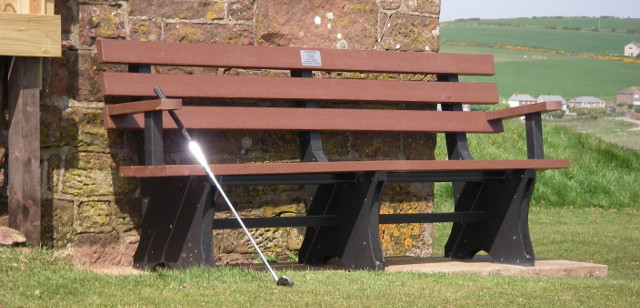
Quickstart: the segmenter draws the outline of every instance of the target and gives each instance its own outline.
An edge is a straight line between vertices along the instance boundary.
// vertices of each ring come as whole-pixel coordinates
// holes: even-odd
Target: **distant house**
[[[562,103],[562,110],[568,111],[567,110],[567,102],[562,96],[556,95],[541,95],[537,98],[537,102],[554,101],[561,101]]]
[[[606,102],[599,98],[598,98],[591,96],[582,96],[569,100],[568,103],[569,107],[576,108],[605,108],[606,106]]]
[[[515,94],[508,98],[508,103],[510,107],[515,107],[528,104],[537,103],[537,99],[536,99],[529,95],[525,94]]]
[[[624,51],[624,55],[626,56],[633,57],[637,57],[640,53],[640,43],[636,42],[633,42],[625,46]]]
[[[640,106],[640,87],[631,87],[617,92],[616,99],[616,103],[621,104],[626,104],[624,105],[632,104],[638,106]]]

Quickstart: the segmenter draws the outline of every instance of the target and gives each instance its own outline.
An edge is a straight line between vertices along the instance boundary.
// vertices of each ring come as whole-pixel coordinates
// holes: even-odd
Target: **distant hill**
[[[632,86],[640,86],[640,61],[621,56],[624,46],[633,41],[640,42],[640,19],[597,18],[575,17],[545,17],[489,20],[469,19],[442,23],[440,30],[441,52],[448,53],[470,53],[493,54],[496,62],[497,75],[492,77],[464,77],[462,81],[485,82],[497,82],[501,98],[505,99],[515,92],[537,96],[543,94],[558,94],[568,98],[579,96],[596,96],[613,103],[617,91]],[[637,63],[624,63],[620,61],[634,61]]]
[[[566,17],[559,16],[555,17],[544,17],[524,18],[502,19],[462,19],[445,23],[446,25],[463,24],[489,25],[493,26],[522,27],[538,28],[558,30],[585,31],[593,31],[623,33],[640,33],[640,19],[634,18],[620,18],[604,16],[598,18],[590,17]]]

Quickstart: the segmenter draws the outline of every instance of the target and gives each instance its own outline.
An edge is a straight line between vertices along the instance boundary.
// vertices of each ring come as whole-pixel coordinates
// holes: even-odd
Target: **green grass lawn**
[[[440,39],[444,41],[454,41],[496,44],[503,44],[561,50],[573,52],[585,52],[606,55],[622,55],[624,46],[633,41],[640,41],[640,34],[580,31],[570,31],[530,28],[484,26],[480,25],[461,26],[454,24],[449,25],[445,24],[440,29]]]
[[[554,122],[556,124],[563,125],[571,128],[576,131],[583,133],[588,133],[596,136],[601,139],[611,143],[635,150],[640,150],[640,130],[633,130],[636,128],[640,127],[636,124],[619,120],[598,118],[597,120],[589,117],[575,118],[570,118],[568,117]]]
[[[527,52],[499,49],[476,47],[452,46],[442,44],[441,53],[460,53],[493,54],[496,65],[496,75],[488,77],[476,76],[463,76],[460,81],[469,82],[488,82],[497,83],[500,99],[506,99],[515,93],[529,94],[535,97],[544,94],[554,94],[561,95],[567,99],[579,96],[591,96],[602,97],[610,101],[615,101],[615,96],[618,91],[633,86],[637,86],[640,79],[640,65],[636,64],[551,54],[538,52]]]
[[[560,30],[565,27],[572,28],[580,27],[586,30],[599,27],[603,31],[611,31],[615,29],[616,32],[625,32],[628,30],[640,30],[640,19],[634,18],[603,18],[581,17],[540,17],[536,18],[521,18],[499,19],[486,19],[475,21],[463,21],[449,22],[446,24],[455,25],[460,25],[464,24],[471,25],[477,24],[498,26],[525,27],[536,27],[540,28],[551,27],[556,27]]]
[[[196,268],[180,271],[163,271],[141,275],[103,275],[74,267],[62,251],[36,250],[32,251],[0,246],[0,307],[190,307],[195,306],[254,307],[258,306],[275,307],[303,306],[312,307],[411,307],[421,306],[442,307],[496,306],[501,307],[523,306],[532,307],[637,307],[640,300],[640,194],[636,186],[640,179],[640,153],[607,143],[589,134],[579,134],[562,125],[550,125],[545,125],[545,149],[549,158],[569,158],[571,166],[569,170],[553,170],[540,173],[530,212],[530,232],[537,257],[599,263],[609,265],[609,278],[541,277],[516,277],[370,272],[340,272],[285,271],[277,273],[292,278],[297,284],[292,288],[277,287],[268,273],[223,267],[212,269]],[[470,136],[470,148],[477,158],[524,158],[526,151],[523,126],[518,120],[507,122],[501,138],[486,133]],[[437,211],[451,211],[451,195],[446,184],[437,184],[435,196]],[[449,224],[436,224],[434,246],[436,255],[442,255]],[[436,155],[444,155],[441,139]]]
[[[516,306],[539,307],[636,307],[640,299],[640,229],[640,213],[633,209],[612,210],[606,209],[552,209],[536,208],[530,212],[533,242],[538,257],[554,258],[608,264],[609,278],[537,277],[515,277],[373,272],[279,272],[292,278],[297,284],[292,288],[277,287],[267,273],[222,267],[214,269],[197,268],[181,271],[164,271],[142,275],[103,275],[73,267],[68,259],[60,257],[49,251],[24,252],[14,248],[0,247],[0,303],[2,307],[215,307],[291,307],[295,306],[316,307],[449,307],[490,306],[509,307]]]

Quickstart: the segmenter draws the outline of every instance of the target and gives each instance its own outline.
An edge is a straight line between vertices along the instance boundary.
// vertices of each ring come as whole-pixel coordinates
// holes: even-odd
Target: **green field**
[[[498,26],[515,27],[555,28],[559,30],[570,28],[581,28],[584,30],[589,30],[593,28],[598,28],[602,31],[612,31],[625,33],[630,31],[640,31],[640,19],[634,18],[615,18],[567,17],[539,17],[537,18],[523,18],[501,19],[487,19],[471,21],[460,20],[447,24],[474,24]]]
[[[535,97],[544,94],[555,94],[563,96],[567,99],[579,96],[596,96],[611,102],[615,101],[615,96],[617,92],[628,87],[640,85],[640,65],[631,63],[625,63],[614,61],[606,61],[587,58],[548,54],[539,52],[527,52],[499,49],[441,45],[441,53],[468,53],[493,54],[496,64],[496,75],[490,77],[474,76],[465,76],[460,79],[466,82],[490,82],[497,83],[501,99],[505,99],[515,93],[529,94]]]
[[[605,32],[575,31],[555,30],[531,28],[511,27],[474,26],[466,26],[450,25],[444,24],[440,30],[440,39],[444,41],[454,41],[512,45],[543,48],[568,51],[573,52],[585,52],[606,55],[623,55],[624,46],[633,41],[640,41],[640,34],[617,33]]]
[[[560,95],[568,99],[579,96],[595,96],[614,103],[616,92],[632,86],[640,86],[640,64],[598,59],[593,55],[621,55],[625,45],[633,41],[640,41],[640,34],[631,34],[621,29],[639,30],[640,26],[640,19],[627,19],[601,18],[600,23],[620,30],[614,33],[610,31],[593,32],[589,31],[553,30],[544,28],[549,26],[564,27],[576,26],[584,27],[588,24],[597,23],[599,18],[563,18],[532,18],[461,21],[443,23],[440,30],[441,45],[440,52],[455,53],[494,54],[497,74],[491,77],[464,76],[460,80],[470,82],[497,82],[500,96],[503,101],[514,93],[529,94],[535,97],[544,94]],[[560,50],[568,54],[553,54],[551,50]],[[521,50],[508,49],[515,45]],[[588,53],[591,57],[585,57],[583,53]],[[535,52],[534,48],[543,49]],[[496,44],[503,45],[498,49]]]

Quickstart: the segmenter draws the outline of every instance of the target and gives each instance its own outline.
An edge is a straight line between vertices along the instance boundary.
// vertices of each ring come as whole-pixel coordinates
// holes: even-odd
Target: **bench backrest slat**
[[[123,63],[153,65],[188,66],[204,66],[230,68],[254,68],[296,70],[378,72],[477,75],[494,75],[495,71],[492,55],[471,55],[361,50],[344,50],[311,48],[251,46],[208,44],[188,44],[168,42],[141,42],[121,40],[98,40],[98,61],[102,63]],[[304,63],[300,53],[305,50],[311,50],[321,57]]]
[[[502,132],[502,121],[487,121],[485,112],[449,112],[406,110],[339,109],[329,108],[284,108],[236,107],[215,107],[201,108],[190,106],[185,106],[175,111],[180,118],[187,119],[184,124],[190,129],[252,130],[351,131],[408,132],[483,132],[487,133]],[[112,117],[108,116],[110,106],[106,105],[104,124],[106,129],[142,129],[144,125],[144,118],[141,114]],[[163,122],[165,128],[175,129],[177,127],[166,112]]]
[[[295,100],[334,101],[391,102],[436,103],[458,103],[491,104],[499,102],[496,85],[485,83],[461,83],[371,80],[342,79],[294,78],[248,77],[234,76],[146,74],[132,73],[106,73],[101,76],[102,94],[106,96],[156,97],[153,87],[160,86],[167,97],[237,99],[272,99]]]

